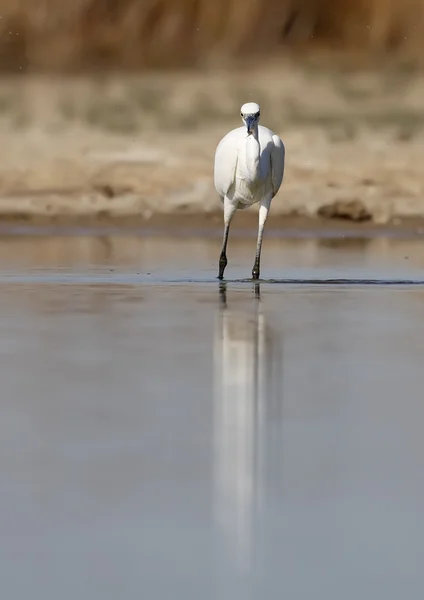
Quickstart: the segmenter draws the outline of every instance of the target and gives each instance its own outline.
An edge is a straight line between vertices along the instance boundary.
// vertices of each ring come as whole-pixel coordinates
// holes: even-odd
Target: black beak
[[[252,133],[252,129],[255,122],[255,117],[251,116],[247,116],[246,118],[245,116],[245,121],[247,129],[248,134],[250,134]]]

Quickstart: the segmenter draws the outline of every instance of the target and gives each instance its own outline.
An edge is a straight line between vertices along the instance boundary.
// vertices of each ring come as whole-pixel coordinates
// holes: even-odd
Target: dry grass
[[[139,75],[78,76],[66,77],[34,76],[18,78],[4,76],[0,81],[0,130],[5,127],[18,131],[32,127],[43,128],[58,133],[71,127],[96,130],[112,135],[140,136],[149,132],[188,133],[211,128],[223,129],[236,125],[240,105],[250,99],[260,102],[267,125],[276,130],[315,128],[321,129],[330,142],[354,140],[361,130],[375,131],[390,130],[394,140],[407,141],[420,136],[424,127],[424,77],[390,69],[376,73],[361,70],[353,73],[331,69],[301,68],[289,63],[282,63],[276,66],[261,69],[249,68],[251,77],[247,78],[244,70],[211,70],[200,73],[172,73]]]
[[[73,0],[0,0],[0,69],[15,72],[37,69],[69,70],[94,67],[143,68],[190,66],[227,63],[228,59],[265,53],[272,54],[293,49],[341,48],[355,51],[359,48],[369,56],[380,56],[392,53],[419,61],[423,54],[424,40],[424,0],[260,0],[249,2],[241,0]]]

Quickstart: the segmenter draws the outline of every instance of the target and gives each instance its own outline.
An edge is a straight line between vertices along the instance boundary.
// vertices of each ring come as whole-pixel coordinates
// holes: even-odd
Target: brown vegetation
[[[83,68],[146,68],[184,66],[201,66],[212,63],[219,64],[232,57],[251,56],[259,53],[280,54],[294,48],[338,47],[348,50],[366,51],[370,55],[380,56],[392,51],[418,59],[423,54],[424,38],[424,0],[171,0],[22,0],[0,0],[0,69],[15,72],[44,69],[77,70]]]

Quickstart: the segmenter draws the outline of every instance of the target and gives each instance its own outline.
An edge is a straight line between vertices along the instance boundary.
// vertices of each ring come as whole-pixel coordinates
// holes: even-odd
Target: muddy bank
[[[424,175],[422,169],[424,154],[424,77],[407,78],[404,74],[343,74],[332,71],[311,72],[305,67],[278,65],[255,73],[255,87],[249,85],[240,74],[225,72],[135,78],[59,79],[36,77],[0,81],[0,219],[33,222],[149,222],[153,219],[202,218],[216,222],[222,210],[213,186],[212,175],[214,151],[221,137],[231,128],[239,125],[238,114],[240,102],[253,97],[263,106],[263,122],[280,134],[286,145],[286,175],[280,192],[273,202],[270,222],[295,219],[312,223],[323,220],[332,226],[339,222],[383,226],[410,223],[420,226],[424,216]],[[237,220],[250,223],[257,219],[254,208]]]
[[[148,218],[139,215],[117,216],[69,214],[57,215],[35,215],[31,216],[23,214],[14,217],[6,216],[0,217],[0,236],[15,235],[19,233],[39,235],[71,235],[83,231],[88,235],[130,234],[135,233],[147,236],[166,237],[170,236],[187,238],[203,236],[221,238],[223,230],[223,213],[218,211],[209,213],[186,213],[154,214]],[[336,238],[371,239],[376,237],[401,238],[409,239],[424,237],[424,218],[397,219],[386,223],[376,223],[372,221],[358,222],[346,219],[332,219],[279,215],[271,214],[267,222],[265,236],[283,238]],[[257,210],[253,208],[243,213],[238,213],[231,226],[232,236],[256,237],[258,223]]]

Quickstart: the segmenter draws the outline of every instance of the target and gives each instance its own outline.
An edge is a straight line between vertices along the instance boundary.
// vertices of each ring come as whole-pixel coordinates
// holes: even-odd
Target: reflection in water
[[[254,286],[253,310],[236,309],[228,307],[226,283],[220,285],[220,307],[215,334],[214,361],[214,441],[215,445],[214,464],[215,509],[217,521],[226,538],[226,546],[235,556],[240,569],[248,569],[251,560],[254,512],[261,500],[262,481],[267,451],[268,429],[275,410],[281,410],[281,372],[282,360],[278,333],[270,327],[262,307],[259,283]]]

